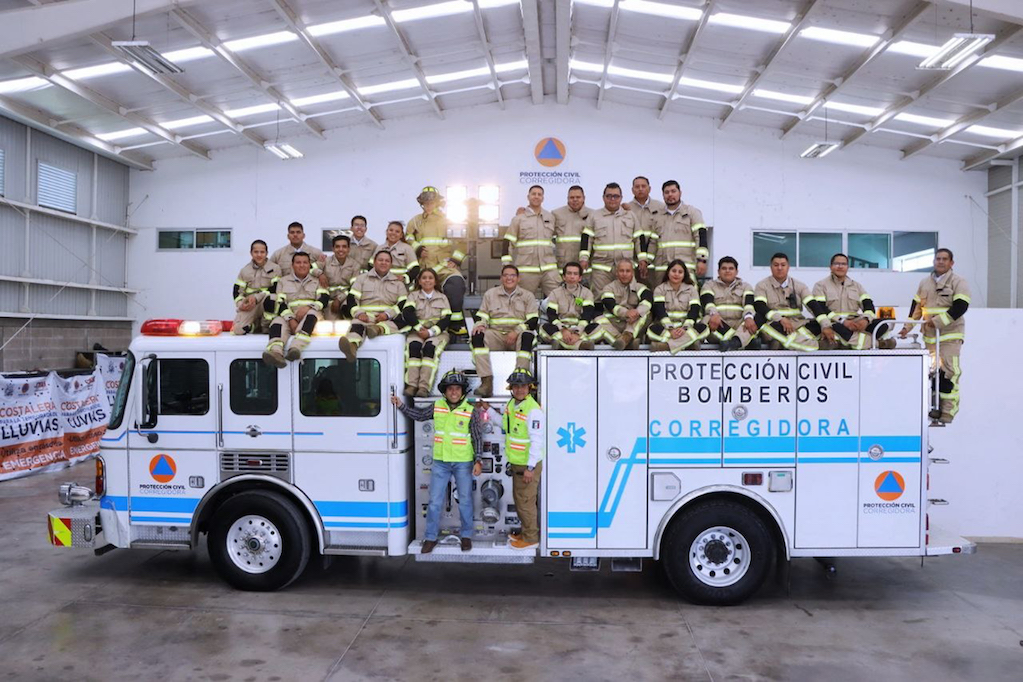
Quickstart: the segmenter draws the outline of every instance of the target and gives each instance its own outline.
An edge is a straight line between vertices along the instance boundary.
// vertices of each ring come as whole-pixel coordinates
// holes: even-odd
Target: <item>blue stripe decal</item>
[[[795,451],[795,437],[724,437],[724,451],[736,453],[773,452],[782,453],[790,453]]]
[[[356,436],[364,437],[387,436],[385,437],[396,436],[406,436],[407,432],[394,433],[384,432],[357,432]]]
[[[100,507],[103,509],[126,511],[128,509],[127,496],[113,496],[105,495],[100,498]]]
[[[357,501],[313,501],[321,516],[342,517],[368,517],[383,518],[408,516],[408,501],[393,502]]]
[[[794,464],[795,460],[791,457],[724,457],[724,464],[775,464],[779,465],[790,464]]]
[[[199,498],[172,498],[132,496],[130,500],[132,511],[161,512],[194,513],[195,510],[200,500]]]
[[[408,520],[403,521],[387,522],[342,522],[328,521],[323,523],[326,528],[381,528],[385,529],[390,528],[402,528],[408,526]]]
[[[859,439],[854,436],[799,436],[797,443],[798,452],[818,453],[823,452],[850,452],[855,453],[859,452]]]
[[[818,464],[841,463],[856,463],[859,459],[856,457],[798,457],[798,463],[803,464],[811,463]]]
[[[215,430],[143,430],[138,433],[145,435],[152,433],[159,434],[179,434],[202,435],[215,435],[219,433],[226,435],[246,435],[245,431],[225,431],[219,432]],[[285,435],[306,436],[322,436],[325,432],[301,432],[281,431],[263,432],[264,435]]]
[[[548,512],[547,516],[548,522],[548,527],[569,528],[595,528],[597,516],[595,512]]]
[[[595,537],[596,533],[595,531],[588,533],[548,533],[548,538],[575,539],[586,539]]]
[[[106,437],[106,436],[101,437],[101,442],[117,442],[125,438],[127,434],[127,430],[120,432],[120,435],[115,438]]]
[[[650,453],[719,453],[721,449],[721,437],[651,437],[650,442]]]
[[[920,452],[922,448],[921,438],[918,436],[861,436],[861,451],[866,453],[872,445],[879,445],[883,448],[885,452]]]
[[[145,523],[154,523],[162,525],[185,526],[191,526],[191,518],[161,517],[142,517],[130,516],[130,523],[134,524]]]
[[[648,460],[651,465],[658,464],[699,464],[720,465],[721,461],[721,457],[707,458],[656,458],[652,457]]]

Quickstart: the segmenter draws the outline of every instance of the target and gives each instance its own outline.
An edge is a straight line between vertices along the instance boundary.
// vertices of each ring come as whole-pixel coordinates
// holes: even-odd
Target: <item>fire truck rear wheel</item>
[[[661,560],[670,581],[677,591],[692,602],[711,605],[731,605],[741,603],[755,593],[763,583],[774,561],[775,548],[771,533],[761,518],[753,511],[743,505],[725,500],[696,504],[674,519],[666,531],[662,545]]]
[[[224,580],[237,589],[253,591],[271,591],[284,588],[300,576],[307,564],[311,553],[311,534],[302,514],[290,500],[276,492],[257,490],[241,493],[228,499],[215,513],[207,539],[208,550],[214,567]]]

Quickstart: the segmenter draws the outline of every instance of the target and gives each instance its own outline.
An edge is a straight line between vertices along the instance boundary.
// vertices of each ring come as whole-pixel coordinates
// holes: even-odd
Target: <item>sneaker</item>
[[[263,361],[267,364],[278,369],[284,369],[287,365],[286,361],[282,355],[269,351],[264,351],[262,355]]]
[[[423,540],[421,548],[421,554],[426,554],[431,553],[438,544],[436,540]]]
[[[463,552],[471,551],[472,547],[472,540],[469,538],[460,538],[460,547]]]
[[[521,550],[537,548],[539,543],[537,541],[529,542],[519,537],[510,539],[509,544],[512,548]]]
[[[357,347],[346,337],[341,337],[338,342],[339,348],[345,355],[348,362],[353,363],[356,361],[356,355]]]
[[[521,540],[521,531],[514,531],[509,533],[507,537],[509,541],[516,540]]]

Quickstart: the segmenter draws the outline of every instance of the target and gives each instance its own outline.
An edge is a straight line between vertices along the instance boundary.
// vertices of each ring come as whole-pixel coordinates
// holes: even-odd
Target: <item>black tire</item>
[[[685,598],[697,604],[716,605],[730,605],[739,604],[754,594],[765,580],[773,563],[776,549],[772,534],[761,518],[753,511],[738,503],[724,500],[695,504],[674,518],[665,532],[662,544],[660,559],[671,584]],[[722,559],[722,553],[730,558],[727,562],[702,561],[692,549],[695,541],[700,537],[722,539],[709,541],[717,544],[714,559]],[[709,530],[720,527],[731,529],[734,533],[707,534]],[[715,581],[736,580],[732,584],[714,585]],[[690,556],[695,556],[699,571],[690,562]],[[741,576],[735,580],[733,570],[742,570]],[[708,550],[705,559],[712,554]]]
[[[284,588],[300,576],[306,567],[311,553],[311,533],[303,514],[291,501],[281,494],[270,491],[256,490],[238,494],[230,498],[215,512],[207,538],[207,546],[212,563],[220,576],[234,588],[250,591],[272,591]],[[263,532],[266,541],[256,554],[231,553],[228,548],[229,534],[233,533],[232,541],[236,547],[239,533]],[[261,524],[259,520],[250,519],[244,524],[238,523],[246,517],[260,517],[270,524]],[[260,572],[250,572],[240,567],[247,560],[252,569]],[[271,568],[263,569],[259,559],[266,559]]]

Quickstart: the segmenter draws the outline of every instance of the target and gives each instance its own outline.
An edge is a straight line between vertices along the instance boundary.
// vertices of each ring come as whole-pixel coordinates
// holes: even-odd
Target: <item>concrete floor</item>
[[[258,594],[232,591],[214,575],[204,549],[193,553],[119,550],[101,557],[48,546],[44,514],[56,505],[58,481],[90,478],[90,462],[75,472],[63,471],[0,484],[0,680],[333,680],[384,679],[451,680],[779,680],[1023,680],[1023,544],[981,545],[978,555],[929,560],[923,569],[914,559],[865,559],[840,561],[838,577],[828,580],[813,560],[793,562],[790,594],[776,581],[745,605],[731,608],[695,607],[678,599],[652,563],[641,573],[571,573],[566,563],[547,560],[525,567],[479,567],[417,563],[409,559],[336,558],[327,569],[316,565],[284,593]]]

